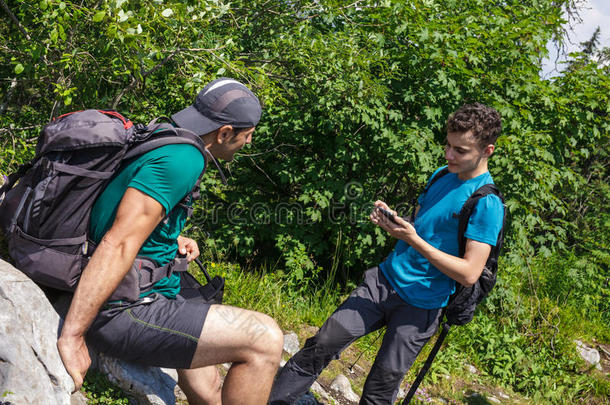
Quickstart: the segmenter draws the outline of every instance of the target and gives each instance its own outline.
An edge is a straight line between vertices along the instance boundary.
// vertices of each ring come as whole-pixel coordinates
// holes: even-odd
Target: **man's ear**
[[[224,125],[217,130],[216,135],[216,143],[221,144],[225,143],[232,135],[233,133],[233,127],[230,125]]]

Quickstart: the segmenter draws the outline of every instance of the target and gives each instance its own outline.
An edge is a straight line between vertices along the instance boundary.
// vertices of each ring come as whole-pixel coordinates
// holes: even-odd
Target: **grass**
[[[208,262],[206,267],[212,276],[219,275],[225,277],[226,283],[224,299],[223,303],[253,310],[267,314],[274,318],[283,330],[297,330],[304,324],[320,326],[349,293],[346,289],[333,284],[332,280],[319,283],[315,283],[310,280],[302,282],[308,286],[295,286],[290,277],[283,271],[272,272],[265,268],[254,271],[244,271],[239,265],[226,263]],[[199,281],[204,281],[203,274],[197,269],[191,266],[191,270]]]
[[[602,404],[610,394],[610,383],[607,375],[586,368],[575,352],[572,341],[577,338],[608,343],[608,331],[604,316],[594,311],[585,316],[585,310],[572,301],[558,300],[546,293],[542,281],[534,290],[525,277],[518,278],[518,269],[507,267],[505,276],[473,321],[466,326],[453,328],[422,385],[415,404],[429,402],[429,397],[444,398],[448,403],[486,404],[500,392],[510,395],[510,399],[501,399],[504,404],[560,404],[577,403]],[[346,297],[354,286],[338,286],[332,278],[320,281],[314,275],[297,280],[290,272],[264,267],[254,270],[241,268],[238,264],[206,260],[209,273],[227,278],[224,303],[265,313],[273,317],[284,331],[296,331],[302,345]],[[360,393],[368,371],[381,342],[377,332],[360,339],[344,352],[340,360],[333,361],[321,376],[322,382],[328,385],[339,372],[348,375],[353,381],[354,392]],[[86,390],[94,403],[125,404],[128,398],[94,374],[87,378]],[[432,347],[433,339],[425,348],[403,382],[403,390],[412,382]],[[348,368],[361,355],[355,373],[351,375]],[[202,281],[203,275],[194,266],[191,271]],[[478,371],[474,374],[468,371],[468,365],[474,365]],[[541,269],[538,277],[548,277]]]

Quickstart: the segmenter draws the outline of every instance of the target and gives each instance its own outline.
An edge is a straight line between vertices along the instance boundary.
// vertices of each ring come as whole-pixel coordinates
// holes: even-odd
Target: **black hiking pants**
[[[387,329],[379,351],[365,383],[360,404],[391,404],[395,401],[399,386],[403,378],[424,345],[434,333],[438,325],[441,309],[421,309],[408,304],[398,296],[377,266],[366,271],[363,283],[346,299],[323,325],[315,336],[307,340],[303,348],[289,360],[280,372],[273,386],[269,403],[273,405],[292,404],[305,394],[322,371],[332,359],[338,359],[341,352],[350,344],[358,338],[381,328],[385,325]]]

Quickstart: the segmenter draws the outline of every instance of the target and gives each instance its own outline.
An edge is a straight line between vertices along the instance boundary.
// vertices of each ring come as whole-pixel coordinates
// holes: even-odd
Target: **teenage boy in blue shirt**
[[[360,404],[389,404],[395,401],[400,383],[423,346],[437,329],[442,308],[446,306],[457,282],[468,287],[477,281],[502,227],[504,211],[501,200],[496,195],[489,195],[479,200],[470,219],[465,235],[467,242],[464,257],[458,257],[458,214],[462,206],[472,193],[484,184],[493,183],[488,167],[488,160],[494,151],[494,144],[501,131],[500,115],[492,108],[477,103],[463,106],[448,118],[445,156],[449,173],[439,178],[419,197],[414,224],[404,221],[382,201],[375,201],[375,208],[383,208],[394,214],[395,222],[374,209],[370,216],[371,221],[399,240],[394,250],[382,264],[366,271],[363,282],[324,324],[315,336],[307,340],[304,347],[283,368],[274,384],[270,398],[270,405],[292,404],[306,392],[325,366],[357,338],[386,326],[387,330],[379,351],[364,386]],[[431,178],[443,168],[439,168]]]

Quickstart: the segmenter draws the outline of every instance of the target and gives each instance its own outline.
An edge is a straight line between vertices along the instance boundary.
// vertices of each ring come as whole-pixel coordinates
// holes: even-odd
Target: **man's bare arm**
[[[491,246],[485,243],[467,239],[464,257],[462,258],[448,254],[434,247],[428,243],[418,235],[414,227],[394,213],[395,222],[382,215],[378,214],[376,210],[372,210],[371,217],[372,222],[380,226],[394,237],[403,240],[414,248],[434,266],[442,272],[456,281],[465,286],[471,286],[477,281],[481,274],[488,257],[491,250]],[[376,205],[389,210],[386,204],[377,200]]]
[[[151,197],[133,188],[128,188],[119,205],[114,223],[102,239],[82,274],[57,344],[59,352],[65,367],[74,380],[75,390],[79,389],[90,363],[84,336],[102,306],[125,277],[142,245],[163,217],[163,206]]]

